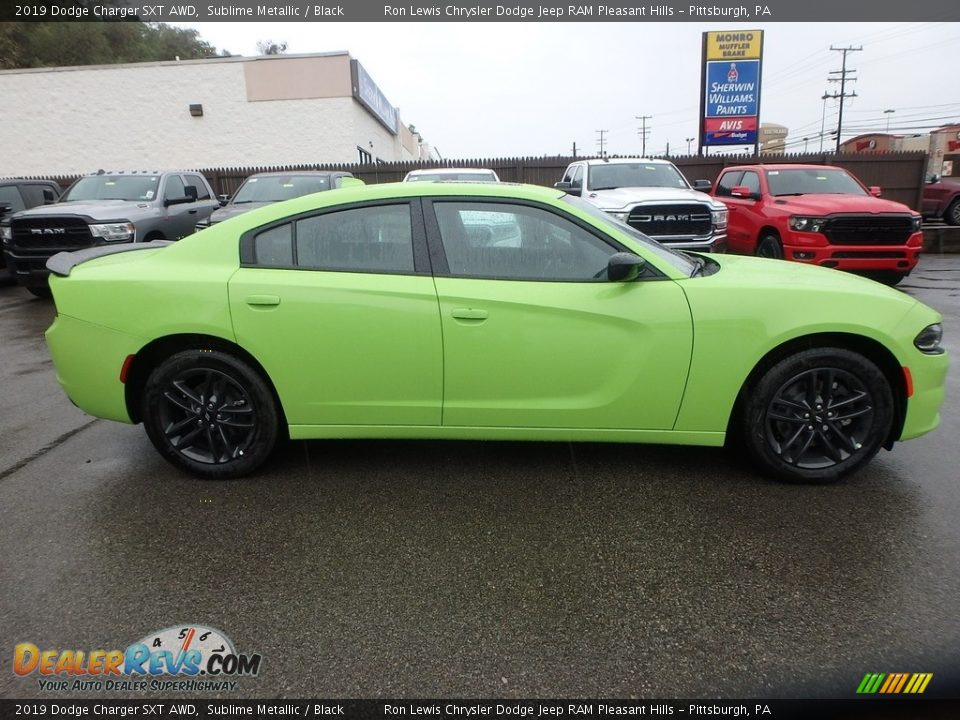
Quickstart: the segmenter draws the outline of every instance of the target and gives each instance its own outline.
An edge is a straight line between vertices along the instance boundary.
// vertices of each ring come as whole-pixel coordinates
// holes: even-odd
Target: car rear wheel
[[[178,468],[203,479],[232,479],[251,473],[268,458],[276,444],[279,427],[279,417],[273,393],[259,373],[242,360],[222,351],[194,349],[176,353],[157,366],[148,377],[143,396],[142,415],[148,436],[161,455]]]
[[[781,240],[774,234],[766,234],[759,240],[756,250],[756,256],[774,259],[783,259],[784,255]]]
[[[952,201],[944,215],[944,221],[950,225],[956,226],[960,225],[960,197]]]
[[[860,354],[839,348],[818,348],[796,353],[772,366],[748,392],[741,419],[743,424],[741,430],[748,452],[760,468],[778,478],[794,482],[831,483],[860,468],[876,454],[889,434],[894,416],[893,394],[887,378],[873,362]]]

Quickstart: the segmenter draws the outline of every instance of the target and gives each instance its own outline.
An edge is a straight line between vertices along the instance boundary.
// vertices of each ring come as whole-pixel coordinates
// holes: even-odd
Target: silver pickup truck
[[[590,202],[619,220],[665,245],[677,249],[722,252],[726,251],[728,212],[724,204],[699,190],[709,189],[710,183],[700,180],[693,188],[673,163],[665,160],[641,158],[615,158],[577,161],[569,165],[561,181],[555,187]]]
[[[205,220],[221,205],[208,181],[197,171],[152,171],[100,172],[77,179],[56,204],[40,206],[15,213],[0,227],[4,253],[10,274],[36,296],[48,297],[46,260],[57,253],[104,245],[161,240],[177,240],[192,233],[198,221]]]

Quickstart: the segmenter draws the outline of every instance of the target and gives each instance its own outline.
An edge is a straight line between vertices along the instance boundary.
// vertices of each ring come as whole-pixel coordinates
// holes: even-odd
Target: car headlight
[[[0,228],[0,238],[3,244],[10,244],[12,241],[12,229],[10,225],[2,225]]]
[[[921,331],[916,337],[913,344],[923,353],[933,355],[942,354],[944,351],[941,346],[942,334],[942,326],[939,322],[928,326]]]
[[[608,214],[621,221],[626,222],[629,215],[629,211],[607,211]]]
[[[727,228],[729,213],[728,209],[724,208],[722,209],[713,209],[711,210],[713,225],[717,228]]]
[[[99,237],[106,242],[133,242],[135,239],[135,226],[131,223],[118,223],[92,224],[89,226],[91,234],[95,237]]]
[[[911,221],[912,219],[912,232],[920,231],[922,227],[922,216],[912,216]]]
[[[828,219],[803,216],[792,216],[789,220],[790,227],[795,230],[809,232],[821,232]]]

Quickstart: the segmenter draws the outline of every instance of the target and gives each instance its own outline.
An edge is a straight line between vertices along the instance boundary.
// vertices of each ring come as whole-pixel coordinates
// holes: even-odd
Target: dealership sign
[[[763,33],[759,30],[741,31],[712,31],[703,34],[701,117],[701,146],[732,145],[756,145],[758,139]]]

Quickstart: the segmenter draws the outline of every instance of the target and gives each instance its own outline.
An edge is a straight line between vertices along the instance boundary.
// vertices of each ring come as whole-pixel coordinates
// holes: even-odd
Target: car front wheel
[[[894,416],[894,401],[889,381],[874,363],[860,354],[840,348],[819,348],[799,352],[771,366],[748,392],[744,406],[741,431],[749,454],[762,469],[781,479],[795,482],[824,483],[834,482],[860,468],[876,454],[889,434]]]
[[[767,234],[762,237],[757,245],[756,252],[756,256],[761,257],[775,259],[784,259],[783,247],[779,238],[773,234]]]
[[[142,416],[148,436],[161,455],[178,468],[203,479],[231,479],[250,474],[268,458],[277,441],[279,425],[277,406],[270,388],[258,372],[245,362],[223,351],[195,349],[176,353],[157,366],[148,377],[143,396]]]

